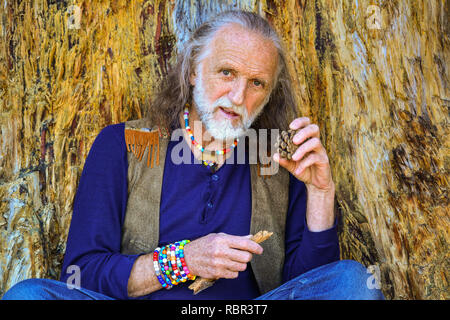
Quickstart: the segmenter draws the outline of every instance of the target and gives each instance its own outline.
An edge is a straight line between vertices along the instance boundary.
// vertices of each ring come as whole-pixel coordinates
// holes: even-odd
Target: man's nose
[[[238,106],[240,106],[244,103],[247,85],[247,83],[246,79],[236,79],[236,81],[234,81],[233,85],[229,93],[229,97],[232,103]]]

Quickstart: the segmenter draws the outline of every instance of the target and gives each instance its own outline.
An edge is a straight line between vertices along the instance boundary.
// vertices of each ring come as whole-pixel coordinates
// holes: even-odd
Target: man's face
[[[267,39],[260,35],[245,29],[238,25],[234,24],[226,26],[218,31],[207,50],[209,51],[205,58],[200,62],[195,73],[191,77],[191,83],[194,87],[193,94],[194,104],[201,119],[206,128],[213,137],[221,140],[233,138],[243,135],[263,108],[269,99],[276,73],[278,62],[278,52],[272,41]]]

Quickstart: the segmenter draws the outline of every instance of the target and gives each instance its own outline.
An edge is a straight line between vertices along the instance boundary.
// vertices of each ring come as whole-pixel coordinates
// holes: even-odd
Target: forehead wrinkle
[[[247,50],[238,48],[236,50],[232,47],[226,47],[222,49],[214,45],[209,55],[211,65],[216,67],[228,65],[235,70],[246,75],[250,78],[262,77],[269,82],[275,75],[277,67],[277,60],[273,61],[273,56],[255,58]],[[277,53],[274,57],[278,58]]]
[[[260,80],[265,82],[270,86],[274,85],[277,75],[277,71],[279,67],[279,55],[278,50],[272,40],[254,31],[245,28],[240,25],[231,23],[216,31],[214,35],[206,46],[202,49],[201,57],[197,62],[197,67],[201,64],[208,67],[212,70],[220,67],[220,63],[225,62],[232,65],[236,71],[240,72],[252,79],[256,77]],[[252,54],[256,51],[256,55]],[[260,78],[261,76],[265,79]]]

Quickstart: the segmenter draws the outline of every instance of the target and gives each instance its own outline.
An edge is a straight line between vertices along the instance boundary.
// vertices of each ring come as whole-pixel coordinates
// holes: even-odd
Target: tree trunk
[[[338,0],[238,1],[213,0],[209,1],[80,1],[72,8],[73,1],[2,1],[0,11],[0,296],[17,281],[33,277],[59,278],[76,188],[89,149],[98,132],[107,125],[143,117],[155,86],[175,60],[177,52],[192,30],[213,13],[226,9],[246,9],[261,13],[272,23],[282,37],[287,52],[301,114],[312,118],[321,128],[321,138],[328,152],[336,185],[337,207],[340,217],[341,258],[357,260],[379,275],[382,289],[388,299],[449,299],[449,265],[448,162],[449,58],[449,1],[342,1]]]

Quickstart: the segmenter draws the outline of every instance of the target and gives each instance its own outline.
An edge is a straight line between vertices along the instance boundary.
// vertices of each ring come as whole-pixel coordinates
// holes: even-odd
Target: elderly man
[[[307,118],[289,118],[296,110],[285,59],[279,38],[267,22],[256,14],[240,11],[229,11],[221,14],[201,26],[192,36],[179,56],[177,65],[163,81],[160,90],[153,100],[149,118],[108,126],[97,136],[86,161],[76,197],[65,257],[60,281],[38,279],[24,280],[5,294],[5,299],[262,299],[383,299],[380,290],[368,289],[366,268],[354,261],[339,261],[339,249],[333,205],[335,189],[326,152],[320,141],[319,128]],[[261,176],[260,166],[249,161],[250,147],[246,148],[244,160],[239,161],[236,146],[240,146],[249,130],[256,130],[258,139],[264,138],[259,129],[288,129],[297,130],[293,143],[300,146],[289,161],[276,153],[271,155],[280,168],[271,176]],[[217,280],[214,285],[196,295],[187,287],[195,277]],[[273,236],[263,244],[256,243],[248,236],[260,230],[273,231]],[[78,287],[72,284],[78,269]],[[192,161],[179,161],[180,156]]]

